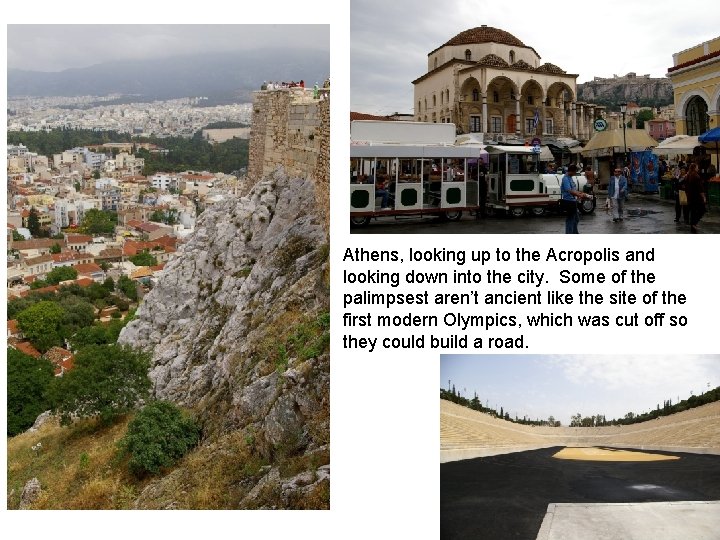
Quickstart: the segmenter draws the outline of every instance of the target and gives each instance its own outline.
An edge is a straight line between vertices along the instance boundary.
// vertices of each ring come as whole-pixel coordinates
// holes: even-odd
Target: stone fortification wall
[[[329,221],[329,159],[330,107],[329,92],[326,99],[313,99],[311,89],[279,89],[277,90],[255,92],[250,139],[248,176],[251,185],[263,178],[268,176],[281,165],[289,177],[312,179],[316,185],[319,212],[327,225]]]

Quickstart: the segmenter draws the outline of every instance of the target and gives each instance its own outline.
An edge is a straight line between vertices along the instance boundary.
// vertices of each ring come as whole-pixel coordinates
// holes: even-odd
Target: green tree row
[[[234,138],[218,144],[213,144],[203,139],[201,131],[196,132],[191,138],[175,137],[160,138],[154,137],[131,138],[129,134],[122,134],[115,131],[104,131],[60,129],[47,132],[8,132],[8,144],[24,144],[30,151],[49,156],[76,147],[99,145],[110,142],[125,142],[152,143],[169,151],[165,153],[154,153],[142,148],[133,148],[134,155],[145,159],[145,175],[152,175],[159,171],[174,172],[189,170],[206,170],[214,172],[230,173],[247,166],[248,158],[249,140]]]
[[[82,336],[85,329],[94,327],[96,317],[95,309],[100,310],[113,304],[120,311],[127,311],[130,307],[129,300],[137,301],[137,285],[124,275],[118,280],[117,287],[111,278],[107,278],[102,284],[94,283],[87,287],[81,287],[76,284],[60,287],[57,293],[49,292],[32,293],[26,297],[13,299],[8,304],[8,319],[17,319],[19,328],[30,343],[39,351],[44,353],[54,346],[63,346],[68,340],[76,349],[83,341],[76,342],[77,336]],[[127,299],[115,293],[120,291]],[[116,334],[113,340],[118,339]]]
[[[150,357],[147,353],[115,344],[87,345],[76,354],[73,368],[59,377],[54,377],[54,368],[47,359],[35,359],[11,348],[7,348],[8,370],[8,384],[7,405],[8,414],[7,435],[13,436],[28,429],[42,412],[49,410],[60,416],[62,425],[70,424],[73,417],[86,418],[97,417],[102,425],[111,423],[120,416],[130,412],[149,399],[151,384],[148,374]],[[156,473],[172,465],[199,442],[200,430],[194,420],[172,403],[161,401],[149,401],[129,424],[127,432],[118,445],[119,455],[128,457],[130,471],[139,477]]]
[[[9,131],[7,135],[8,144],[23,144],[32,152],[47,156],[51,156],[76,147],[93,146],[113,142],[131,142],[131,135],[114,131],[101,131],[82,129],[69,129],[63,128],[49,131],[36,131],[32,132],[18,131]]]

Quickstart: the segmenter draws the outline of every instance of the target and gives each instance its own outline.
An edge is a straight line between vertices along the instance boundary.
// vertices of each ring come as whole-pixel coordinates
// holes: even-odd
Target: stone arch
[[[687,135],[693,136],[702,134],[709,129],[708,101],[706,95],[703,96],[698,93],[686,100],[684,106],[681,110],[685,118],[685,131]]]
[[[467,102],[472,101],[476,101],[473,99],[475,91],[478,97],[477,101],[481,101],[481,96],[482,94],[480,85],[477,79],[471,76],[464,81],[461,86],[460,91],[460,95],[462,96],[462,100]]]
[[[488,84],[487,90],[489,98],[488,100],[492,106],[492,112],[488,112],[489,132],[494,132],[498,129],[497,122],[502,126],[500,131],[506,133],[515,133],[517,127],[516,108],[516,101],[515,97],[519,95],[519,89],[514,81],[504,76],[498,76],[490,80]],[[497,102],[490,97],[496,94],[499,98]]]
[[[521,91],[522,100],[521,101],[521,129],[526,130],[529,119],[534,119],[536,109],[538,112],[539,122],[538,127],[542,128],[545,124],[542,112],[545,95],[542,87],[535,79],[530,79],[523,84]],[[544,132],[541,130],[540,133]]]
[[[546,117],[552,118],[553,122],[553,126],[545,126],[545,131],[549,133],[552,132],[557,135],[565,135],[567,136],[571,134],[572,121],[570,117],[570,112],[568,104],[575,100],[575,95],[571,87],[563,82],[555,82],[549,86],[546,93],[545,108]]]
[[[707,95],[706,92],[701,89],[697,89],[688,92],[683,95],[678,105],[676,112],[683,116],[685,116],[686,109],[690,100],[694,97],[700,97],[705,103],[709,108],[711,101]],[[720,92],[720,88],[718,91]]]
[[[710,110],[710,114],[720,114],[720,85],[718,85],[715,90],[714,94],[709,102]]]

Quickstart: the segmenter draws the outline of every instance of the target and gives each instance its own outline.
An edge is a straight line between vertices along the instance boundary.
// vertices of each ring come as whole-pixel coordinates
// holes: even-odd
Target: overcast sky
[[[113,60],[157,58],[204,52],[231,52],[255,49],[289,47],[328,50],[330,35],[329,25],[188,25],[184,24],[162,25],[19,25],[7,26],[7,67],[37,71],[60,71],[70,68],[79,68]]]
[[[373,114],[413,113],[413,80],[427,72],[427,54],[461,32],[484,24],[507,31],[539,54],[543,63],[550,62],[573,74],[578,74],[578,84],[596,77],[610,77],[631,72],[662,78],[673,64],[671,55],[720,35],[719,17],[714,12],[714,4],[705,0],[612,0],[559,3],[518,0],[504,4],[493,0],[351,0],[351,110]]]
[[[697,395],[711,388],[720,386],[720,355],[671,356],[647,355],[606,356],[600,355],[555,356],[541,355],[516,356],[512,355],[442,355],[441,360],[440,387],[448,389],[448,381],[455,385],[456,391],[471,399],[476,391],[484,406],[488,401],[489,407],[502,407],[513,416],[546,419],[552,415],[566,426],[570,423],[570,416],[579,412],[584,416],[604,414],[607,419],[623,417],[628,412],[641,413],[662,405],[664,400],[688,399],[691,391]]]

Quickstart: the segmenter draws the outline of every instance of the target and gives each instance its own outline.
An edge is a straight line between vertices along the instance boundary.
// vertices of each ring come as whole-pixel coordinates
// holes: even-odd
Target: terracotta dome
[[[492,54],[488,54],[478,61],[478,64],[481,65],[497,67],[508,67],[509,64],[504,60],[496,55]]]
[[[524,43],[511,34],[503,30],[484,25],[482,26],[466,30],[456,35],[442,46],[466,45],[491,42],[504,44],[521,47],[525,47]]]

